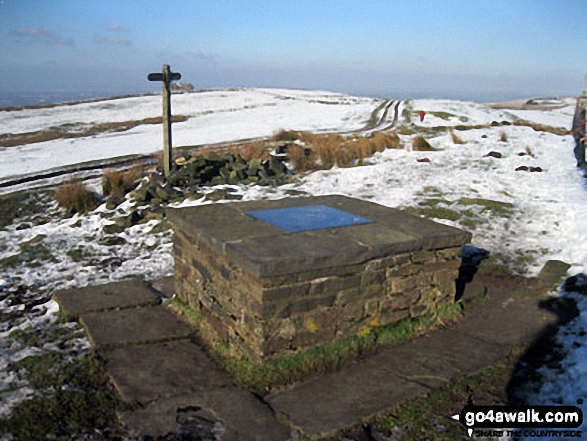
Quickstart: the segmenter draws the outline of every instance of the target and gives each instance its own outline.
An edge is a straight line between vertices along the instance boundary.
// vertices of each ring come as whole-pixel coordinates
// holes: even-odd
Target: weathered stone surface
[[[245,214],[235,208],[235,204],[211,204],[201,206],[167,210],[167,219],[177,228],[186,234],[190,235],[203,241],[218,252],[222,253],[224,244],[230,241],[254,237],[266,237],[284,234],[283,231],[266,223]]]
[[[270,277],[276,275],[300,272],[323,268],[350,265],[366,261],[369,257],[369,248],[356,242],[351,242],[327,230],[313,230],[297,233],[280,235],[272,237],[270,241],[263,238],[252,238],[226,244],[227,257],[231,263],[239,265],[245,270],[258,277]]]
[[[346,228],[340,228],[335,230],[336,234],[344,238],[350,242],[359,243],[367,246],[370,250],[369,259],[409,252],[422,248],[422,241],[420,238],[406,234],[389,225],[371,223],[369,224],[357,225]]]
[[[427,388],[417,383],[403,379],[380,367],[374,367],[360,362],[344,369],[343,371],[309,380],[289,390],[269,394],[266,399],[276,412],[285,416],[296,426],[301,428],[305,434],[313,436],[328,436],[339,430],[354,425],[391,407],[395,404],[428,392]]]
[[[172,341],[110,348],[101,350],[100,353],[105,360],[107,369],[116,387],[126,401],[146,404],[161,397],[185,394],[213,388],[230,386],[234,383],[226,375],[200,347],[187,339]]]
[[[175,281],[179,298],[202,312],[219,337],[208,336],[212,345],[222,342],[233,342],[262,362],[274,356],[316,345],[328,344],[338,338],[354,334],[370,320],[376,317],[382,323],[391,323],[410,313],[414,317],[450,302],[455,290],[453,286],[460,260],[458,256],[463,240],[468,238],[467,233],[374,204],[339,196],[319,197],[233,203],[170,211],[170,220],[174,223]],[[304,205],[326,206],[375,221],[354,225],[289,233],[251,216],[247,212],[271,209],[298,207]],[[314,229],[316,220],[333,212],[323,209],[302,211],[292,228],[304,223],[303,213],[309,216],[310,226]],[[401,231],[395,219],[405,223],[414,222],[428,225],[424,237]],[[274,322],[290,317],[294,319],[293,332],[286,336],[274,334]],[[449,248],[431,249],[424,247],[425,238],[431,244]],[[396,294],[407,298],[390,300],[387,294]],[[429,239],[437,235],[442,239],[433,243]],[[441,295],[427,295],[432,288]]]
[[[471,233],[456,228],[433,222],[429,220],[417,217],[396,209],[383,206],[373,203],[336,195],[338,196],[328,196],[329,199],[328,204],[339,209],[351,212],[360,216],[368,217],[374,221],[389,225],[398,231],[422,240],[422,248],[427,249],[446,248],[458,246],[470,242],[472,237]]]
[[[558,319],[555,313],[539,308],[536,297],[503,290],[499,288],[494,288],[487,291],[485,302],[482,307],[470,312],[467,320],[460,323],[454,328],[457,332],[466,334],[485,341],[506,344],[520,344],[538,337],[539,333],[548,327],[557,323]],[[491,283],[480,278],[470,284],[478,286],[477,291]],[[473,285],[472,290],[476,290]]]
[[[135,437],[148,436],[156,437],[171,434],[191,435],[206,439],[205,436],[210,436],[210,439],[222,439],[222,441],[264,441],[268,440],[283,441],[291,439],[290,429],[276,419],[270,408],[262,403],[251,394],[245,391],[232,387],[227,387],[201,391],[196,393],[162,398],[140,410],[121,414],[122,421],[129,429],[130,435]],[[211,422],[206,430],[198,430],[192,422],[198,420]]]
[[[538,278],[540,282],[546,285],[552,286],[554,288],[559,284],[563,282],[567,274],[567,270],[572,266],[565,262],[558,260],[548,260],[545,264],[538,275]]]
[[[179,321],[169,310],[168,312],[162,305],[117,310],[113,310],[81,315],[80,321],[86,329],[92,342],[98,347],[114,345],[162,341],[184,337],[188,337],[193,331],[190,327]]]
[[[175,293],[174,278],[173,276],[163,277],[163,278],[152,281],[151,284],[152,288],[167,298],[172,298]]]
[[[395,348],[386,348],[366,361],[368,369],[383,368],[391,375],[396,375],[406,380],[415,382],[424,386],[432,388],[441,386],[461,375],[474,373],[482,368],[491,364],[507,354],[510,347],[506,344],[484,341],[466,334],[450,330],[437,331],[430,335],[421,337]]]
[[[57,291],[52,297],[59,303],[62,313],[67,317],[77,319],[80,315],[104,310],[120,308],[125,308],[148,305],[155,305],[159,303],[159,299],[157,295],[141,282],[135,281],[125,281],[121,282],[92,286],[76,289]]]

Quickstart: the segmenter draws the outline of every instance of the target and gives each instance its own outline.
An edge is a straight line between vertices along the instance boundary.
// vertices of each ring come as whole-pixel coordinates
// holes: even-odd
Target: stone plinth
[[[312,346],[328,344],[339,338],[365,332],[373,327],[387,325],[405,318],[434,312],[437,308],[453,301],[460,260],[458,256],[462,245],[471,241],[470,233],[376,204],[341,196],[318,197],[218,204],[168,210],[168,217],[174,230],[175,286],[179,299],[200,310],[216,333],[210,343],[226,342],[237,352],[261,361],[280,355],[296,352]]]

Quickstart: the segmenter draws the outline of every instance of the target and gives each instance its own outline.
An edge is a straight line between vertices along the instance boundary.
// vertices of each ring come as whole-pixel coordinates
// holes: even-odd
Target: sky
[[[450,98],[486,101],[520,97],[577,95],[584,89],[584,78],[587,73],[587,0],[335,0],[175,0],[171,1],[133,0],[0,0],[0,94],[78,92],[104,94],[136,93],[160,90],[160,84],[147,82],[147,73],[160,71],[165,63],[197,89],[235,87],[273,87],[314,89],[391,98]]]

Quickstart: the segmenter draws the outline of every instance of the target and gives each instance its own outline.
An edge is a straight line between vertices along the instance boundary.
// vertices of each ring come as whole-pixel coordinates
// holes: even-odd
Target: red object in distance
[[[420,111],[419,114],[420,118],[420,122],[422,122],[425,116],[425,112],[424,111]]]

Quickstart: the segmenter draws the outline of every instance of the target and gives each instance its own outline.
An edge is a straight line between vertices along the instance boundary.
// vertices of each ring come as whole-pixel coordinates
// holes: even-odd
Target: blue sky
[[[587,68],[587,0],[367,0],[361,1],[335,0],[240,0],[124,0],[0,0],[0,94],[15,92],[61,92],[132,93],[159,89],[159,85],[151,84],[145,78],[149,72],[159,71],[165,62],[197,88],[236,87],[284,87],[328,90],[389,97],[439,97],[481,99],[532,96],[575,95],[581,92]]]

